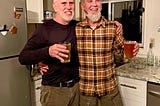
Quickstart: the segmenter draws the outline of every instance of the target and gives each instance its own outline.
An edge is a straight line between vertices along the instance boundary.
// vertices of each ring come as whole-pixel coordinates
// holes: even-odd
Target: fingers
[[[38,64],[39,68],[43,68],[47,70],[49,69],[47,64],[42,63],[44,62],[39,62]]]
[[[47,70],[41,69],[40,69],[40,70],[41,75],[45,75],[43,74],[47,72]]]
[[[134,47],[133,54],[135,56],[138,54],[139,50],[139,44],[136,42]]]
[[[45,75],[43,74],[48,71],[49,68],[48,65],[41,62],[39,62],[38,65],[39,66],[41,75]]]
[[[67,55],[69,52],[70,51],[65,48],[67,47],[61,44],[55,44],[49,47],[49,55],[52,57],[54,57],[58,59],[63,62],[65,57],[66,58],[69,56]]]
[[[59,52],[56,56],[55,54],[55,58],[59,59],[62,63],[63,62],[65,57],[66,58],[69,56],[65,54]]]
[[[117,21],[115,21],[116,27],[117,25],[116,34],[118,35],[122,35],[123,33],[123,28],[122,24]]]
[[[117,35],[122,35],[123,31],[122,26],[119,26],[117,29]]]

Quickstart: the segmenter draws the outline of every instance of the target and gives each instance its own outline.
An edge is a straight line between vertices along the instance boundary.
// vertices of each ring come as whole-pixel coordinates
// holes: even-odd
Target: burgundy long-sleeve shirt
[[[76,21],[72,21],[68,24],[70,25],[64,25],[60,24],[53,20],[50,20],[44,23],[39,27],[35,30],[31,38],[29,39],[24,48],[21,52],[19,56],[19,60],[21,64],[25,65],[36,64],[39,62],[43,62],[49,66],[49,70],[42,76],[42,84],[45,85],[51,85],[55,83],[62,82],[64,82],[72,79],[78,77],[78,57],[76,40],[75,31],[75,26],[77,22]],[[70,41],[71,43],[71,62],[69,63],[61,63],[59,59],[54,58],[49,55],[49,46],[50,46],[56,43],[63,42],[65,41]]]

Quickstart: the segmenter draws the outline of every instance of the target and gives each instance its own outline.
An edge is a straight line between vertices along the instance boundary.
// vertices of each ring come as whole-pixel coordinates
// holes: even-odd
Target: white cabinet
[[[43,12],[44,14],[43,9],[43,0],[26,0],[27,8],[27,23],[42,23],[43,17]]]
[[[40,93],[41,89],[40,91],[41,83],[41,79],[36,81],[35,82],[35,98],[36,106],[41,106],[40,99]]]
[[[129,78],[123,77],[118,76],[119,88],[122,98],[124,106],[146,106],[147,90],[147,81],[143,81]]]
[[[40,99],[40,93],[41,89],[40,91],[41,83],[41,79],[39,79],[37,80],[32,82],[32,86],[33,84],[32,89],[32,106],[41,106]]]

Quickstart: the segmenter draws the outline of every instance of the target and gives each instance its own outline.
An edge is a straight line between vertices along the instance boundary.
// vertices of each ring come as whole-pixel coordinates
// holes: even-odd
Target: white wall
[[[74,18],[75,20],[79,20],[79,19],[80,15],[79,17],[80,11],[79,12],[80,5],[79,4],[80,0],[75,0],[75,14]]]
[[[144,36],[144,48],[142,49],[140,49],[139,56],[143,56],[146,55],[147,51],[148,51],[148,47],[150,40],[150,38],[154,38],[155,40],[155,44],[154,51],[155,55],[160,56],[160,32],[158,32],[158,27],[160,27],[160,0],[144,0],[144,5],[145,9],[144,16],[144,24],[143,22],[144,29],[143,27],[144,33],[143,32]]]

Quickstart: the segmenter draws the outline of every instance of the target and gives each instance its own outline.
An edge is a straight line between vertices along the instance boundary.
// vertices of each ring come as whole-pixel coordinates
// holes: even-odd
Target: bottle
[[[152,66],[154,66],[154,61],[155,61],[154,57],[153,48],[153,43],[150,43],[149,45],[149,49],[147,55],[147,65]]]

